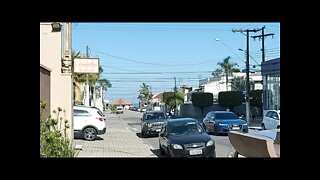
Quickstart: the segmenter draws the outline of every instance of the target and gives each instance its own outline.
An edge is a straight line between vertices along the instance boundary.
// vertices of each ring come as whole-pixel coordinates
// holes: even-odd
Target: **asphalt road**
[[[136,133],[137,137],[141,138],[144,142],[150,146],[153,152],[153,153],[159,157],[161,157],[160,155],[158,142],[158,138],[157,136],[153,137],[142,138],[140,128],[141,130],[141,121],[142,113],[140,112],[132,111],[128,110],[124,110],[124,114],[118,114],[118,116],[124,120],[128,124],[132,131]],[[210,135],[215,142],[216,148],[216,153],[217,157],[227,157],[228,153],[232,150],[232,145],[231,145],[227,135],[217,135],[219,136]]]

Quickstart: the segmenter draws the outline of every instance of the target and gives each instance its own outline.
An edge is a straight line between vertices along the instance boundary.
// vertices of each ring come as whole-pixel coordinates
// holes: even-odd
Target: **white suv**
[[[99,109],[95,107],[81,106],[74,106],[74,115],[73,113],[74,121],[74,135],[75,137],[79,137],[79,136],[86,140],[91,141],[95,140],[96,136],[102,134],[106,133],[106,127],[105,120],[106,120],[105,116]]]
[[[276,111],[278,110],[268,110],[263,117],[263,120],[261,124],[261,128],[262,130],[269,129],[280,129],[280,110]]]
[[[117,109],[116,114],[123,114],[123,108],[120,106],[118,106]]]

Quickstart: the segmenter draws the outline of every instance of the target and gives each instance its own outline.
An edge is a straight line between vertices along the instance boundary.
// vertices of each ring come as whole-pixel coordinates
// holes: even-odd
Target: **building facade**
[[[280,110],[280,58],[270,60],[266,61],[261,64],[261,70],[263,78],[263,108],[265,114],[265,110]]]
[[[66,74],[61,72],[62,66],[62,31],[53,31],[52,23],[40,23],[40,76],[41,78],[41,66],[50,69],[50,76],[47,75],[46,84],[48,80],[50,85],[43,93],[50,93],[45,96],[49,96],[50,103],[47,105],[50,111],[51,116],[55,117],[53,111],[58,109],[59,106],[63,111],[59,113],[63,120],[57,122],[62,124],[62,129],[64,129],[64,120],[67,120],[70,127],[67,131],[67,136],[71,141],[73,138],[73,92],[71,74]],[[45,86],[43,82],[40,77],[40,88]],[[60,127],[60,124],[57,126]]]
[[[226,80],[225,76],[221,76],[223,77],[212,77],[200,80],[199,82],[199,86],[202,87],[202,91],[205,92],[209,92],[213,94],[213,98],[218,100],[218,96],[219,92],[227,91],[226,84]],[[257,73],[251,73],[249,77],[250,77],[250,82],[251,82],[250,86],[250,90],[254,90],[263,89],[262,81],[262,76],[260,72],[255,72]],[[235,76],[236,77],[244,77],[245,79],[246,73],[233,73],[233,78],[231,75],[228,79],[228,91],[233,91],[237,90],[233,87],[232,87],[231,83]]]

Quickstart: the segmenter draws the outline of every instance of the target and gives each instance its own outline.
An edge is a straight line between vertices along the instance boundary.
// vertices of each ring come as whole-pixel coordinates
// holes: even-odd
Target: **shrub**
[[[219,92],[218,97],[219,106],[220,105],[226,107],[230,107],[231,111],[233,111],[233,107],[239,105],[241,105],[244,101],[244,96],[242,92],[238,91],[227,91],[223,92]]]
[[[117,109],[117,106],[115,105],[111,105],[111,113],[116,113]]]
[[[41,118],[42,114],[42,113],[45,108],[46,104],[42,101],[40,99],[40,157],[70,157],[74,157],[75,153],[71,143],[70,142],[66,137],[66,128],[70,128],[67,120],[64,121],[65,129],[64,127],[63,136],[59,129],[57,129],[58,120],[62,121],[62,118],[59,118],[59,113],[63,110],[59,107],[56,112],[54,109],[54,113],[55,113],[57,118],[56,119],[49,117],[46,119]],[[61,127],[61,122],[60,125]]]
[[[209,107],[213,105],[213,95],[212,93],[202,92],[193,92],[191,96],[191,100],[193,105],[199,107]]]

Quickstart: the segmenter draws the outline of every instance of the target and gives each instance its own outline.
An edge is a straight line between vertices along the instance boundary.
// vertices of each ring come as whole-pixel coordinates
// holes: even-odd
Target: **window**
[[[89,116],[91,115],[87,112],[89,111],[81,110],[74,109],[74,116]]]
[[[216,119],[238,119],[238,118],[235,114],[231,113],[217,113],[216,115]]]
[[[273,112],[273,117],[271,118],[278,120],[279,118],[277,113],[275,112]]]
[[[164,113],[151,113],[146,115],[146,120],[161,119],[166,119],[166,117]]]
[[[209,112],[206,117],[214,117],[214,112]]]
[[[270,110],[268,113],[267,111],[266,117],[272,118],[273,114],[272,110],[271,112]]]

